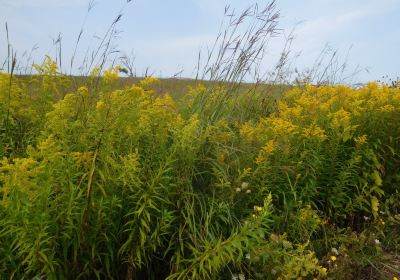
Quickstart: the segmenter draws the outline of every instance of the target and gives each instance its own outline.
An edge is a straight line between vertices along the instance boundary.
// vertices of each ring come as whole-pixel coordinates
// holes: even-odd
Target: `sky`
[[[121,0],[92,0],[93,7],[88,14],[89,0],[0,0],[0,67],[7,55],[7,44],[5,26],[7,22],[11,44],[19,56],[33,48],[32,56],[36,63],[47,54],[54,56],[57,50],[52,41],[61,33],[62,58],[65,62],[71,58],[79,31],[83,28],[82,37],[77,49],[77,61],[83,57],[87,49],[94,48],[122,8],[123,15],[117,26],[119,33],[115,40],[118,50],[135,55],[135,67],[139,76],[148,68],[155,76],[168,77],[180,72],[182,76],[188,77],[193,76],[199,50],[211,45],[216,37],[222,20],[225,6],[227,5],[239,12],[256,2],[261,6],[267,5],[268,1],[227,0],[133,0],[129,3]],[[275,0],[280,14],[278,26],[281,30],[280,35],[270,41],[264,64],[265,70],[272,65],[281,52],[284,39],[294,27],[295,38],[292,44],[292,54],[300,54],[295,61],[296,65],[300,70],[312,66],[318,56],[327,44],[333,49],[338,50],[339,58],[348,65],[348,69],[360,69],[353,82],[362,82],[381,79],[382,75],[391,78],[400,77],[400,0]]]

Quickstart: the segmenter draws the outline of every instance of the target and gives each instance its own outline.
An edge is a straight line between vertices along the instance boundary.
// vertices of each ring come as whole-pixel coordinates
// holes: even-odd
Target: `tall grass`
[[[244,106],[237,112],[238,96],[227,95],[222,87],[216,88],[208,95],[211,100],[221,94],[226,96],[225,108],[213,123],[206,114],[215,114],[211,102],[200,113],[190,113],[198,95],[207,90],[204,86],[196,87],[176,101],[168,95],[157,96],[152,88],[159,82],[154,78],[148,78],[126,89],[113,89],[118,77],[118,67],[105,71],[97,89],[83,86],[63,97],[52,96],[43,104],[43,95],[33,94],[18,77],[11,81],[10,125],[21,125],[21,134],[14,135],[2,129],[2,138],[17,144],[19,137],[30,139],[21,144],[3,149],[0,167],[1,196],[0,267],[5,278],[37,277],[62,278],[154,278],[183,279],[228,278],[239,273],[251,278],[312,276],[337,275],[342,267],[357,267],[380,266],[382,253],[397,250],[398,207],[397,196],[399,153],[399,125],[392,121],[398,118],[400,102],[398,89],[372,84],[357,90],[343,86],[294,88],[282,96],[271,113],[254,115]],[[44,72],[36,90],[43,93],[52,85],[62,85],[63,75],[58,74],[56,63],[49,60],[41,68]],[[1,74],[2,98],[8,98],[10,75]],[[338,267],[323,261],[331,255],[332,248],[338,251]],[[258,97],[243,91],[241,95],[255,102]],[[7,118],[7,108],[2,108],[2,116]],[[91,77],[96,84],[97,72]],[[350,278],[356,270],[348,270]]]
[[[245,77],[257,70],[257,61],[262,58],[266,41],[275,35],[277,14],[274,1],[263,9],[253,6],[237,16],[230,16],[227,29],[221,32],[213,49],[208,54],[202,75],[208,82],[196,81],[185,94],[158,93],[165,83],[153,77],[119,81],[120,66],[105,67],[112,52],[112,39],[120,14],[114,20],[92,61],[88,63],[88,76],[79,79],[61,74],[60,62],[47,57],[41,65],[33,65],[38,74],[26,77],[13,76],[13,72],[0,74],[0,275],[5,279],[41,278],[56,279],[317,279],[393,277],[398,273],[399,225],[399,207],[400,125],[395,120],[400,119],[400,89],[373,82],[359,89],[341,85],[312,86],[308,84],[292,87],[287,85],[245,84]],[[247,20],[253,23],[241,36],[239,25]],[[285,71],[285,56],[277,66],[281,77]],[[12,70],[16,60],[15,56],[10,61]]]

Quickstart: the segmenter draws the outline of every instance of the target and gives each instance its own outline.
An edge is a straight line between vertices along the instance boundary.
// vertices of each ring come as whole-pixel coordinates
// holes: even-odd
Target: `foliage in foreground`
[[[275,104],[267,92],[234,94],[221,87],[207,88],[203,86],[194,87],[184,96],[174,101],[168,94],[157,96],[151,88],[157,79],[147,78],[129,88],[114,90],[113,84],[118,78],[118,68],[108,69],[99,80],[95,71],[85,85],[69,95],[62,90],[71,86],[71,79],[58,74],[54,63],[49,60],[39,68],[43,74],[23,81],[0,74],[0,252],[0,274],[5,279],[44,277],[51,279],[236,279],[287,279],[381,277],[393,277],[395,273],[399,238],[400,90],[372,83],[356,90],[346,86],[323,87],[301,86],[287,92]]]

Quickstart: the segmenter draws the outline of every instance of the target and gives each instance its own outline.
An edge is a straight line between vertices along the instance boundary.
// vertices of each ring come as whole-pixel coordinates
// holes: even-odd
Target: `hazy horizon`
[[[35,1],[17,0],[4,0],[0,14],[0,22],[3,26],[0,30],[0,60],[2,64],[7,55],[7,44],[5,26],[7,21],[12,47],[17,50],[19,57],[34,46],[38,47],[33,53],[33,58],[37,62],[47,54],[54,56],[57,50],[53,43],[60,33],[62,44],[62,59],[66,69],[75,47],[75,42],[82,27],[83,31],[77,52],[77,65],[88,48],[95,46],[123,7],[123,16],[117,27],[121,31],[115,41],[119,51],[129,53],[133,51],[136,57],[135,64],[138,75],[142,74],[148,67],[156,76],[169,77],[179,72],[182,77],[193,77],[199,49],[211,45],[217,35],[223,15],[224,7],[228,4],[238,12],[255,2],[251,1],[196,0],[180,1],[175,0],[169,1],[154,0],[146,1],[134,0],[126,6],[126,1],[95,1],[92,10],[87,14],[88,1],[39,0]],[[397,16],[400,10],[400,1],[396,0],[379,1],[375,0],[360,1],[328,0],[323,1],[311,0],[300,1],[278,0],[276,4],[281,16],[278,27],[282,29],[281,34],[270,42],[264,66],[267,70],[279,56],[282,46],[283,38],[295,27],[295,40],[292,46],[292,54],[302,53],[296,60],[296,65],[300,70],[311,66],[326,44],[339,51],[340,56],[343,62],[350,48],[348,60],[349,71],[356,68],[363,69],[353,82],[364,82],[370,80],[377,80],[386,74],[391,79],[399,76],[400,54],[396,47],[400,45],[398,28],[400,21]],[[261,7],[270,1],[257,1]]]

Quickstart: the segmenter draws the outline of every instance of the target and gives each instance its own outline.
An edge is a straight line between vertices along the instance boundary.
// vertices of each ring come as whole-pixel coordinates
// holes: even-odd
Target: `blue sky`
[[[301,52],[301,56],[295,61],[299,69],[309,67],[327,43],[338,50],[343,58],[350,47],[349,67],[367,68],[369,72],[363,71],[356,77],[357,81],[375,80],[384,75],[395,78],[400,75],[400,0],[277,0],[277,6],[281,14],[279,26],[287,33],[296,25],[293,52]],[[244,0],[134,0],[124,8],[124,15],[117,28],[121,31],[116,42],[119,49],[127,52],[134,51],[136,58],[136,67],[139,75],[148,67],[157,75],[167,77],[184,69],[183,76],[191,76],[194,70],[199,49],[212,43],[218,31],[225,5],[229,4],[238,11],[255,2]],[[6,41],[4,23],[8,23],[12,46],[21,54],[35,45],[39,48],[33,52],[36,62],[45,54],[54,55],[55,51],[51,41],[61,32],[64,61],[68,60],[71,56],[76,38],[84,23],[84,31],[78,52],[82,55],[88,47],[96,45],[97,41],[96,36],[101,37],[126,1],[114,0],[95,0],[95,4],[85,21],[88,0],[0,0],[0,62],[6,57]],[[280,55],[282,36],[271,41],[265,64],[266,69]],[[256,1],[262,5],[268,1]]]

